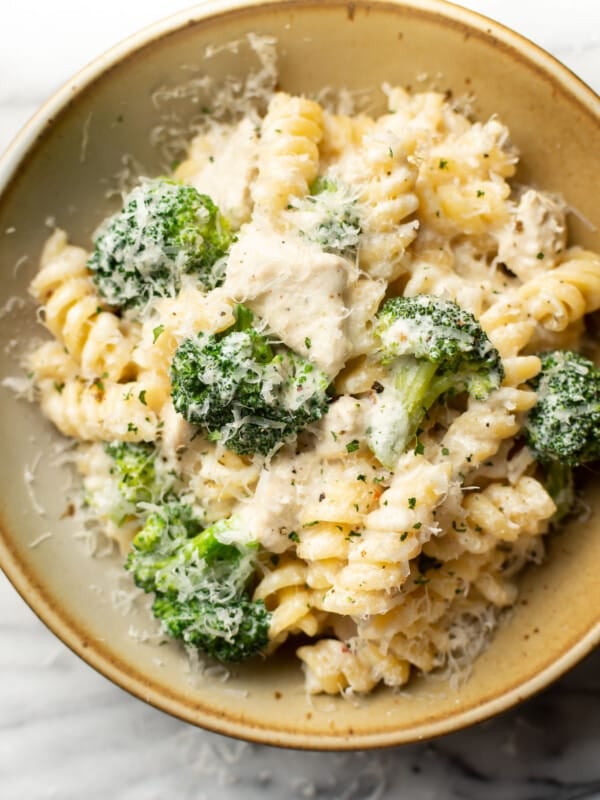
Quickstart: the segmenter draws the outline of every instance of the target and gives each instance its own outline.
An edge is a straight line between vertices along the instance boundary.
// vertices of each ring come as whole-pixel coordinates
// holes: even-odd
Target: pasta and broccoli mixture
[[[388,89],[389,112],[379,117],[333,113],[314,100],[275,91],[261,121],[218,122],[196,138],[172,176],[141,180],[96,232],[92,253],[72,244],[59,229],[48,240],[31,290],[51,338],[28,355],[42,411],[65,436],[75,438],[85,507],[119,546],[133,582],[153,597],[152,611],[166,633],[218,661],[237,662],[274,651],[288,639],[296,643],[310,693],[369,692],[379,684],[401,687],[414,671],[426,672],[471,661],[501,610],[516,603],[518,574],[528,562],[542,560],[544,535],[576,509],[575,468],[600,456],[600,373],[586,354],[584,317],[600,307],[600,256],[566,242],[565,204],[557,195],[509,183],[519,160],[502,121],[474,122],[439,93]]]

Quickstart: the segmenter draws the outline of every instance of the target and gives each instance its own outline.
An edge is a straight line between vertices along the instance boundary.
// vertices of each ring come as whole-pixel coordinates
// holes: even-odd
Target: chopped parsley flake
[[[160,324],[162,325],[159,325],[153,329],[153,345],[157,340],[164,330],[164,325]]]

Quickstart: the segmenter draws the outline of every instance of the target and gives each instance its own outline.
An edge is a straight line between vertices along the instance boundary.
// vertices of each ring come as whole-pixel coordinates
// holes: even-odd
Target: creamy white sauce
[[[265,321],[270,329],[289,347],[309,359],[332,377],[343,367],[351,346],[345,322],[350,312],[344,300],[344,292],[358,280],[357,267],[340,256],[324,252],[297,234],[276,232],[265,225],[254,223],[243,227],[230,252],[224,289],[240,302],[246,303]]]
[[[509,223],[497,232],[498,252],[497,261],[503,263],[519,278],[524,281],[529,280],[555,266],[557,256],[566,246],[566,225],[564,205],[556,198],[546,193],[530,189],[522,195]]]

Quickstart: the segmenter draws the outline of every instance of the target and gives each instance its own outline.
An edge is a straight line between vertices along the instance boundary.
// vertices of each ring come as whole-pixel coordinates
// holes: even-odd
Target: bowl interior
[[[417,89],[434,87],[458,95],[473,93],[475,114],[483,119],[496,112],[508,125],[522,158],[518,180],[562,192],[579,216],[571,215],[573,240],[600,250],[600,235],[584,221],[599,222],[594,176],[600,174],[600,117],[597,100],[571,76],[518,37],[465,11],[437,3],[329,2],[206,4],[131,41],[128,56],[100,71],[96,67],[78,77],[54,102],[53,118],[44,124],[44,111],[28,132],[34,142],[21,162],[18,142],[5,160],[4,169],[14,173],[0,201],[0,240],[3,274],[0,323],[2,377],[19,374],[18,356],[34,336],[43,336],[25,289],[35,271],[42,244],[54,223],[67,230],[73,242],[88,247],[93,228],[115,206],[116,173],[158,174],[165,169],[165,152],[149,133],[159,126],[182,129],[198,110],[193,81],[208,73],[217,83],[256,68],[256,59],[245,38],[250,33],[273,36],[278,40],[280,87],[311,95],[327,85],[362,91],[377,89],[384,81]],[[395,744],[451,730],[500,710],[532,692],[584,654],[599,637],[600,498],[591,476],[588,496],[595,515],[552,539],[547,563],[524,576],[520,601],[459,691],[440,679],[416,680],[401,695],[382,690],[359,702],[328,698],[306,699],[300,666],[285,652],[271,661],[234,669],[226,682],[219,671],[202,675],[189,672],[184,654],[175,646],[157,647],[130,637],[132,629],[143,635],[151,627],[145,610],[127,610],[119,559],[86,558],[86,544],[74,538],[78,528],[69,517],[65,492],[71,477],[68,468],[60,465],[60,440],[36,409],[4,388],[0,394],[0,422],[5,456],[1,459],[0,562],[22,595],[63,640],[97,668],[140,697],[191,722],[226,733],[268,743],[302,747],[343,748]],[[241,44],[205,59],[205,50],[236,41]],[[371,108],[383,107],[383,94],[371,91]]]

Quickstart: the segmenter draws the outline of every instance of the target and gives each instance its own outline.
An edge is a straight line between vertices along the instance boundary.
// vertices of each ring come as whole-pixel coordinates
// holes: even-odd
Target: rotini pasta
[[[54,380],[45,379],[39,382],[40,404],[45,414],[64,435],[78,438],[83,441],[109,441],[118,440],[130,442],[151,441],[156,438],[158,419],[143,396],[151,395],[151,387],[141,382],[115,383],[99,380],[89,383],[73,377],[58,383]]]
[[[103,375],[114,381],[126,379],[131,370],[131,355],[136,333],[135,326],[125,325],[112,313],[104,308],[101,299],[97,294],[86,268],[87,254],[83,249],[68,245],[65,233],[58,229],[47,242],[42,258],[40,270],[31,284],[31,293],[41,305],[43,323],[78,364],[82,378],[91,378]]]
[[[307,587],[307,566],[302,561],[285,558],[262,579],[255,592],[255,599],[263,600],[268,608],[272,608],[273,612],[271,617],[269,635],[272,642],[277,646],[291,634],[302,633],[314,637],[324,629],[323,625],[326,615],[316,609],[314,591]]]
[[[358,145],[347,148],[340,158],[331,165],[331,175],[339,175],[349,186],[358,186],[357,199],[361,229],[359,245],[359,255],[361,266],[371,277],[388,281],[394,280],[404,271],[403,258],[406,251],[417,235],[418,221],[409,219],[418,207],[418,200],[414,191],[416,172],[394,135],[384,125],[376,124],[366,131]]]
[[[521,287],[518,294],[519,298],[524,304],[528,314],[542,326],[551,331],[563,331],[587,314],[600,308],[600,259],[599,255],[577,248],[566,252],[565,260],[557,267],[529,281]]]
[[[410,673],[410,663],[404,659],[399,658],[392,652],[384,652],[373,643],[363,640],[353,649],[337,639],[321,639],[316,645],[298,648],[298,656],[306,665],[306,688],[309,693],[322,693],[337,694],[350,689],[354,692],[370,692],[381,680],[386,686],[399,687],[408,681]]]
[[[271,100],[267,114],[262,123],[257,176],[251,188],[251,192],[257,212],[275,215],[286,207],[292,197],[299,197],[307,194],[311,183],[318,174],[319,154],[318,146],[323,136],[323,113],[320,105],[307,99],[278,92]]]

